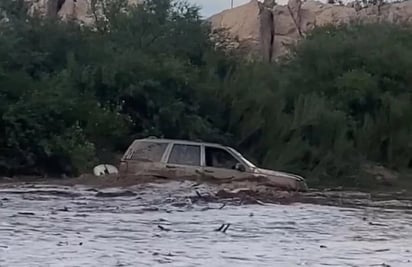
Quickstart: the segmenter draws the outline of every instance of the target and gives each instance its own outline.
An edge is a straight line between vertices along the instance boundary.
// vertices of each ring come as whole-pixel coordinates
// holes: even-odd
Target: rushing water
[[[162,185],[130,189],[138,195],[115,197],[98,197],[95,190],[79,187],[72,188],[59,186],[25,186],[0,188],[0,267],[37,266],[221,266],[396,266],[412,266],[412,214],[405,210],[390,210],[371,208],[356,209],[305,204],[281,205],[228,205],[223,207],[218,203],[190,203],[175,186]],[[231,223],[226,232],[216,231],[221,225]]]

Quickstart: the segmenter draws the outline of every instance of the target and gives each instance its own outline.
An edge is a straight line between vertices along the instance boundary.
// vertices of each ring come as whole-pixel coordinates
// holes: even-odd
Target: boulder
[[[273,54],[277,57],[279,57],[283,55],[286,55],[290,49],[291,46],[295,45],[298,40],[298,38],[292,37],[285,35],[286,36],[276,35],[273,42]]]
[[[274,32],[275,36],[286,36],[296,38],[300,38],[299,31],[300,30],[297,26],[292,16],[291,16],[289,8],[286,6],[276,6],[273,10],[273,16]]]
[[[34,0],[24,0],[30,5],[29,9],[29,13],[32,14],[36,14],[45,15],[50,17],[55,16],[57,15],[57,11],[58,1],[42,0],[32,1]]]
[[[220,12],[208,19],[214,32],[218,33],[219,37],[212,35],[219,43],[228,43],[230,48],[244,50],[249,58],[270,61],[284,55],[288,50],[288,45],[295,43],[316,27],[357,22],[365,23],[370,22],[386,22],[403,24],[412,22],[412,0],[394,3],[384,3],[380,0],[376,5],[364,4],[360,1],[345,5],[329,4],[312,0],[291,0],[285,5],[276,5],[276,1],[270,0],[259,1],[251,0],[250,2],[238,7]],[[89,25],[95,21],[91,6],[92,0],[24,0],[31,3],[30,13],[37,12],[49,16],[58,16],[64,19],[74,19]],[[129,4],[139,4],[144,0],[128,0]],[[221,35],[222,30],[226,30],[225,34]]]
[[[238,43],[248,43],[249,53],[255,55],[260,51],[260,58],[271,60],[280,57],[289,51],[288,46],[295,43],[315,28],[327,25],[335,25],[360,22],[364,23],[371,22],[386,22],[403,24],[408,23],[412,23],[412,0],[398,3],[386,3],[381,2],[376,5],[363,5],[359,2],[346,5],[329,4],[311,0],[306,1],[298,0],[291,0],[285,5],[271,5],[269,0],[262,4],[255,0],[244,5],[233,9],[226,10],[210,18],[211,23],[213,28],[225,28]],[[267,47],[270,42],[271,46]],[[267,14],[269,11],[271,15]]]
[[[38,13],[36,14],[45,15],[49,17],[53,17],[57,16],[65,20],[76,20],[83,24],[92,25],[95,21],[95,17],[93,13],[92,3],[96,1],[90,0],[24,0],[31,5],[29,10],[31,14]],[[136,5],[141,4],[144,0],[128,0],[128,5]],[[98,10],[99,3],[96,2]]]
[[[275,6],[277,5],[276,0],[264,0],[263,3],[265,7],[271,9]]]
[[[245,47],[249,49],[249,54],[253,57],[259,57],[265,60],[269,60],[271,57],[271,41],[273,33],[272,13],[269,9],[265,8],[263,4],[256,0],[253,0],[246,4],[217,14],[209,18],[210,23],[212,28],[217,29],[226,29],[229,33],[230,37],[239,41],[239,47]]]
[[[299,33],[300,31],[300,27],[301,17],[300,12],[301,14],[302,1],[300,0],[289,0],[287,6],[290,16],[294,22],[294,23],[298,29]]]
[[[357,12],[355,8],[347,6],[343,6],[330,4],[324,4],[320,2],[316,1],[308,1],[303,3],[302,8],[312,15],[311,16],[315,18],[315,26],[319,27],[320,26],[324,26],[330,24],[336,25],[344,23],[348,23],[356,20],[357,16]]]
[[[70,20],[72,19],[80,21],[82,23],[87,24],[91,24],[94,22],[94,18],[92,10],[91,1],[92,0],[65,0],[63,5],[61,7],[58,12],[58,16],[64,20]]]
[[[379,16],[380,16],[382,21],[386,21],[386,22],[402,24],[406,23],[408,24],[412,23],[412,1],[406,1],[404,2],[391,4],[387,4],[383,5],[377,11],[375,8],[375,12],[378,12]]]
[[[300,23],[300,29],[302,36],[305,36],[306,34],[314,29],[316,25],[316,16],[311,10],[306,8],[303,6],[300,12],[300,18],[301,16]]]

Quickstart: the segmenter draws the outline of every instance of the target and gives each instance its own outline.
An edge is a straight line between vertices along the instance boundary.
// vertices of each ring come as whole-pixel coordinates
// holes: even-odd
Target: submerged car
[[[119,170],[119,175],[134,176],[148,176],[160,177],[168,179],[214,179],[221,182],[242,181],[242,180],[257,181],[266,185],[272,186],[287,190],[306,191],[307,187],[305,180],[300,176],[292,174],[258,168],[233,148],[217,144],[177,140],[150,138],[135,140],[129,147],[123,156],[120,163]]]

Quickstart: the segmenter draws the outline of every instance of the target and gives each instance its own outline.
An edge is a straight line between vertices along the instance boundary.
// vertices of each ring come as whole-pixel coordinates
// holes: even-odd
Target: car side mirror
[[[242,164],[238,163],[235,165],[235,168],[237,171],[244,172],[246,171],[246,167]]]

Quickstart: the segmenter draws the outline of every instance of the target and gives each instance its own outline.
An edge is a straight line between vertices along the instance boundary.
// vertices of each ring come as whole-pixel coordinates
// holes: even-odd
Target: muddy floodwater
[[[92,266],[282,266],[412,266],[412,214],[409,209],[388,209],[372,207],[353,208],[296,203],[287,205],[266,204],[262,205],[245,205],[199,202],[194,202],[186,197],[194,192],[178,183],[156,185],[152,184],[133,187],[119,195],[113,194],[117,189],[105,189],[103,193],[95,189],[83,186],[19,185],[0,187],[0,267]]]

